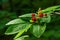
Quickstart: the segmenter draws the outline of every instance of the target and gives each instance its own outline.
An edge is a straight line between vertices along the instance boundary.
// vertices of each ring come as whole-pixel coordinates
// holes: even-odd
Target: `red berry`
[[[47,16],[47,14],[42,14],[45,16]]]
[[[36,21],[36,18],[32,17],[32,20],[35,21]]]
[[[36,15],[33,13],[32,16],[33,17]]]
[[[40,12],[39,17],[43,17],[43,14],[41,13]]]

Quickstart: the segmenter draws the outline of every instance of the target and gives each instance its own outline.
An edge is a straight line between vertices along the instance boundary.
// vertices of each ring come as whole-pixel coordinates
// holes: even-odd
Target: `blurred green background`
[[[30,13],[35,13],[38,9],[39,8],[45,9],[46,8],[51,6],[60,5],[60,0],[0,0],[0,40],[13,40],[11,39],[15,36],[11,35],[10,36],[4,35],[5,30],[6,32],[7,27],[5,25],[7,22],[16,18],[18,18],[18,16],[23,14]],[[60,16],[53,16],[52,19],[53,19],[48,25],[47,23],[47,27],[45,32],[41,37],[39,40],[41,39],[42,40],[60,40]]]

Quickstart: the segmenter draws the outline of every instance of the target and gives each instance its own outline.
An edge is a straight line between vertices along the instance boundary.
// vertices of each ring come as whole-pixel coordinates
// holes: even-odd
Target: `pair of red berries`
[[[47,14],[43,14],[41,13],[40,12],[39,17],[47,16]]]
[[[36,21],[35,14],[33,12],[32,17],[32,21]]]
[[[34,21],[38,20],[35,18],[35,14],[33,12],[32,16],[32,20]],[[43,14],[41,13],[37,16],[40,17],[47,16],[47,14]]]

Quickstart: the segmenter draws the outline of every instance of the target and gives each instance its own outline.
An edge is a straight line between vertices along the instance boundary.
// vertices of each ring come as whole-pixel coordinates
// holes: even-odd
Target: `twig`
[[[60,12],[54,12],[49,15],[59,15],[60,17]]]

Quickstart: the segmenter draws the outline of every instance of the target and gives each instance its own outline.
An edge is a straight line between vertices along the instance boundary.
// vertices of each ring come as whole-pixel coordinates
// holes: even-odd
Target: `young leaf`
[[[38,38],[43,34],[46,28],[46,24],[42,25],[36,24],[32,26],[30,30],[33,35]]]
[[[30,36],[26,35],[24,36],[22,36],[16,39],[13,40],[26,40],[24,39]]]
[[[19,32],[21,30],[25,28],[26,26],[25,25],[27,24],[17,24],[13,25],[9,25],[7,31],[4,33],[7,35],[15,34]]]
[[[6,25],[17,24],[25,23],[26,22],[20,19],[15,19],[11,21],[6,24]]]
[[[32,24],[29,24],[25,26],[27,27],[23,29],[19,31],[19,33],[13,38],[15,39],[19,37],[20,36],[30,28]],[[29,26],[28,27],[28,25],[29,25]]]
[[[54,6],[46,8],[47,9],[42,10],[43,13],[48,13],[53,11],[60,7],[60,5],[56,6]]]

